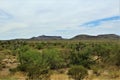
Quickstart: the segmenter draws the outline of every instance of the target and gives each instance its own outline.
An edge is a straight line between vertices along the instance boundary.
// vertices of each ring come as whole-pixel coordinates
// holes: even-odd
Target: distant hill
[[[41,35],[43,36],[33,37],[30,39],[34,40],[59,40],[64,39],[60,36],[51,36]]]
[[[75,36],[73,38],[67,39],[63,38],[60,36],[48,36],[44,35],[36,37],[34,37],[27,39],[22,38],[16,39],[10,39],[13,40],[19,40],[23,41],[28,40],[87,40],[96,39],[94,40],[99,39],[113,39],[118,40],[119,39],[120,41],[120,36],[115,34],[103,34],[95,36],[83,34]]]
[[[78,35],[70,39],[74,39],[72,40],[76,39],[79,40],[80,39],[84,39],[82,40],[86,39],[90,40],[88,39],[120,39],[120,36],[115,34],[104,34],[95,36],[89,35]]]

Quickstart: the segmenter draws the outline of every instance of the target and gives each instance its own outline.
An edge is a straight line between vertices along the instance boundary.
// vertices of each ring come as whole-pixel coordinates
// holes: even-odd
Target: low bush
[[[68,74],[71,78],[72,78],[76,80],[80,80],[84,79],[87,75],[88,74],[87,69],[82,66],[73,66],[69,69]]]

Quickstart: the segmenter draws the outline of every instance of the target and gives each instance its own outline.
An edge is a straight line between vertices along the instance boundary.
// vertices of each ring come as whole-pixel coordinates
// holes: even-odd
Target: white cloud
[[[83,29],[89,32],[89,28],[78,28],[78,26],[86,22],[113,16],[119,15],[119,0],[0,0],[0,9],[6,12],[7,13],[12,15],[12,18],[7,21],[7,22],[0,19],[0,30],[2,30],[0,33],[0,35],[4,35],[1,33],[7,33],[13,30],[16,29],[15,33],[16,32],[18,32],[22,34],[24,30],[24,34],[28,35],[29,36],[45,34],[53,34],[54,36],[54,31],[61,30],[69,30],[74,29],[72,30],[80,29],[81,31],[76,34],[78,34],[84,32]],[[67,34],[67,35],[72,36],[72,35],[77,32],[72,32]],[[91,28],[96,35],[96,32],[94,32],[99,29],[97,29],[95,30],[95,28]],[[99,28],[100,31],[96,31],[99,33],[103,33],[102,32]],[[55,35],[59,35],[59,33],[56,33]],[[110,32],[110,31],[106,30],[106,32]],[[60,34],[60,35],[64,36],[64,34]],[[22,28],[21,32],[20,29],[20,28]],[[6,35],[7,36],[9,34],[6,34]],[[116,31],[115,29],[114,33]],[[1,36],[0,38],[2,38]],[[23,36],[24,38],[24,35]],[[12,36],[11,37],[12,39]]]
[[[0,26],[1,26],[0,29],[0,31],[1,29],[0,34],[4,34],[4,32],[7,32],[14,29],[18,29],[18,31],[21,27],[22,28],[28,27],[28,25],[21,23],[9,23],[1,25]],[[2,28],[2,26],[3,26],[3,27]]]

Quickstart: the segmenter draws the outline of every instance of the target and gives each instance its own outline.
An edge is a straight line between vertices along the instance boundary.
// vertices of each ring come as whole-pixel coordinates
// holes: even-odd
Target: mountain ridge
[[[29,38],[25,38],[27,39],[23,38],[11,39],[9,40],[85,40],[96,39],[100,40],[98,39],[113,39],[120,40],[120,35],[112,34],[101,34],[94,36],[95,35],[81,34],[79,35],[77,35],[73,37],[68,39],[64,38],[61,36],[49,36],[43,35],[35,37]]]
[[[36,40],[59,40],[64,39],[60,36],[51,36],[41,35],[43,36],[33,37],[29,39]]]
[[[89,39],[87,40],[92,39],[120,39],[120,36],[115,34],[100,34],[96,36],[84,34],[79,34],[81,35],[77,35],[73,37],[68,39],[69,41],[69,39],[72,40],[76,40]],[[52,36],[40,35],[42,36],[34,37],[33,37],[29,39],[36,40],[64,40],[65,38],[60,37],[62,36]]]
[[[70,39],[120,39],[120,36],[115,34],[101,34],[96,36],[83,34],[82,35],[78,35]]]

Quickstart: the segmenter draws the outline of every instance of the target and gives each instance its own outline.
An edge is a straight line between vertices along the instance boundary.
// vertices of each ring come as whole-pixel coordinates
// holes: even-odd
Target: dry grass
[[[72,80],[74,79],[70,79],[68,75],[64,74],[54,74],[52,75],[51,75],[50,79],[53,80]]]

